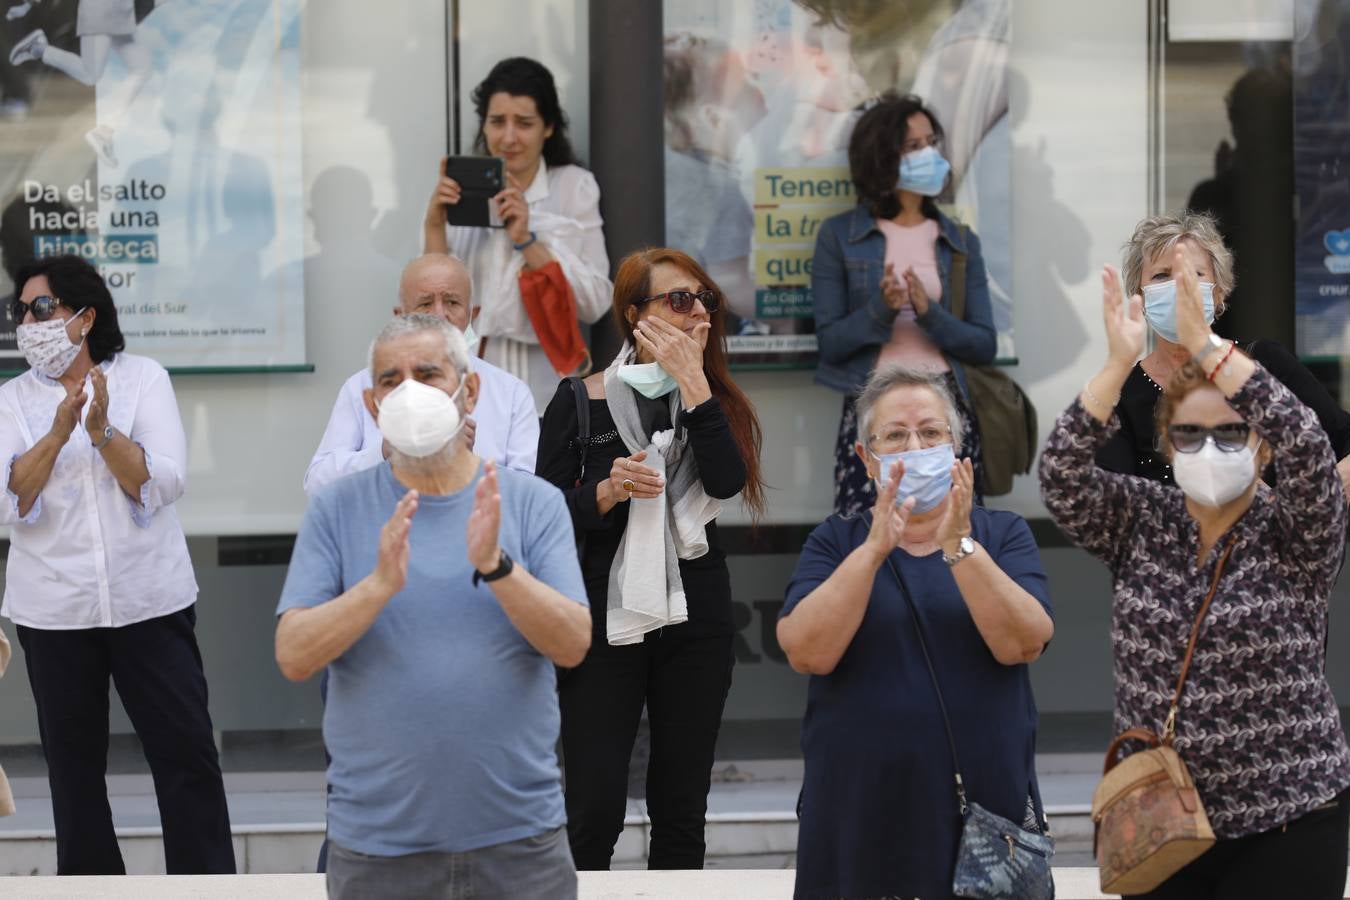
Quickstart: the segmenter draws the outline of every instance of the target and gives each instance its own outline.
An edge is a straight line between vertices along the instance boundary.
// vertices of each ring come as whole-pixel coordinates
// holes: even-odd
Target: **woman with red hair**
[[[577,869],[607,869],[624,821],[629,759],[644,704],[652,732],[646,796],[652,824],[650,869],[702,868],[704,857],[704,821],[715,745],[734,661],[729,573],[714,521],[724,501],[738,495],[756,517],[765,504],[759,464],[761,430],[751,403],[730,378],[724,351],[723,293],[698,263],[681,251],[659,248],[630,253],[620,264],[614,283],[613,316],[627,341],[607,370],[584,379],[588,422],[584,444],[573,385],[563,381],[546,410],[541,428],[537,473],[564,490],[581,546],[581,564],[593,613],[593,646],[586,660],[559,680],[569,837]]]

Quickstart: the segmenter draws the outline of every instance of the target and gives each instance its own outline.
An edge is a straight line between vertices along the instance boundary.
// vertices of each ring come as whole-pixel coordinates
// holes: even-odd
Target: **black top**
[[[585,539],[580,563],[593,613],[593,640],[605,641],[605,622],[610,568],[627,524],[628,502],[617,503],[607,514],[599,515],[596,504],[597,483],[608,478],[615,458],[630,455],[618,434],[606,400],[590,399],[590,446],[586,454],[584,483],[577,487],[578,465],[576,402],[570,385],[563,381],[543,414],[535,473],[562,489],[576,532]],[[746,482],[746,469],[718,398],[713,397],[691,410],[680,410],[678,425],[687,430],[689,444],[704,490],[710,497],[726,500],[738,494]],[[689,622],[681,627],[691,631],[728,634],[732,632],[729,574],[714,520],[705,527],[710,551],[696,560],[681,560],[679,566],[687,601]],[[670,427],[667,400],[651,403],[639,396],[639,411],[647,434]]]
[[[1156,446],[1155,408],[1163,390],[1136,364],[1122,388],[1120,400],[1115,410],[1122,426],[1096,454],[1096,465],[1109,471],[1140,476],[1168,485],[1175,484],[1170,465]],[[1291,353],[1275,340],[1258,340],[1245,348],[1246,352],[1314,412],[1327,435],[1338,460],[1350,454],[1350,414],[1341,408],[1312,373]],[[1265,480],[1274,485],[1273,468],[1265,474]]]

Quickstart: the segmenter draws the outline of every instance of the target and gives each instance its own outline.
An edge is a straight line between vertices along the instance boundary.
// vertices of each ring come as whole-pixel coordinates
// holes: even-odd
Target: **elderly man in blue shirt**
[[[392,311],[398,316],[416,313],[439,316],[465,334],[470,347],[470,366],[481,382],[481,395],[473,417],[465,425],[464,438],[475,453],[502,466],[533,473],[539,434],[538,418],[529,388],[518,378],[472,354],[478,339],[472,335],[471,314],[472,279],[466,266],[456,257],[442,253],[428,253],[413,260],[402,271],[398,288],[399,306]],[[328,484],[348,474],[374,466],[385,458],[385,447],[374,419],[364,407],[363,393],[372,386],[369,370],[363,368],[349,377],[340,390],[322,439],[304,476],[304,490],[311,496]]]
[[[330,754],[328,893],[334,898],[414,898],[451,895],[471,884],[475,897],[568,898],[576,895],[555,746],[560,732],[554,666],[576,667],[589,648],[592,623],[562,493],[539,478],[484,462],[459,437],[480,393],[462,334],[438,317],[414,314],[392,320],[377,337],[371,352],[372,384],[362,397],[389,448],[388,459],[319,491],[305,513],[278,609],[275,656],[285,677],[303,681],[326,667],[331,675],[323,732]]]

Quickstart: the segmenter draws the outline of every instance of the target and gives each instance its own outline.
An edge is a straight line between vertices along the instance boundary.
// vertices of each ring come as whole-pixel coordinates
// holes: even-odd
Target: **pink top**
[[[941,299],[942,291],[936,257],[936,244],[939,234],[939,224],[931,218],[916,226],[902,226],[890,220],[877,219],[876,223],[886,240],[885,262],[892,266],[895,277],[900,278],[912,267],[930,300],[935,303]],[[881,349],[877,364],[899,364],[924,371],[945,372],[950,368],[942,354],[916,321],[917,315],[913,307],[907,304],[897,314],[890,339]]]

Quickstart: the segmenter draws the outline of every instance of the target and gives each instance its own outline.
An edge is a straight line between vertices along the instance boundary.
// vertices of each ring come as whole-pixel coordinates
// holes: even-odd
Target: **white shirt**
[[[519,379],[473,356],[469,363],[480,379],[480,393],[472,417],[476,424],[473,453],[504,466],[533,474],[539,435],[539,423],[530,391]],[[319,446],[306,472],[303,484],[306,494],[312,496],[324,486],[345,476],[375,466],[383,461],[383,439],[376,423],[364,406],[363,392],[373,386],[368,367],[351,375],[342,386]]]
[[[539,343],[520,296],[519,276],[524,264],[522,253],[515,251],[505,229],[447,226],[447,241],[452,253],[466,262],[471,271],[474,301],[482,305],[474,324],[475,331],[486,339],[484,358],[525,382],[533,395],[537,416],[541,414],[556,391],[560,378],[573,373],[556,373]],[[529,228],[559,263],[574,295],[580,320],[594,324],[611,309],[612,287],[600,213],[598,185],[590,171],[571,165],[550,169],[543,162],[524,196],[530,211]]]
[[[13,463],[49,432],[57,407],[67,394],[62,384],[31,370],[0,386],[0,452],[8,502],[0,502],[0,524],[12,526],[2,613],[19,625],[54,630],[123,626],[178,611],[196,601],[197,587],[185,539],[173,504],[185,490],[186,440],[169,375],[157,361],[121,352],[100,365],[107,379],[109,424],[143,448],[149,476],[136,501],[125,494],[80,422],[60,452],[49,478],[27,516],[19,517],[18,496],[8,489]],[[92,386],[85,386],[92,403]]]

